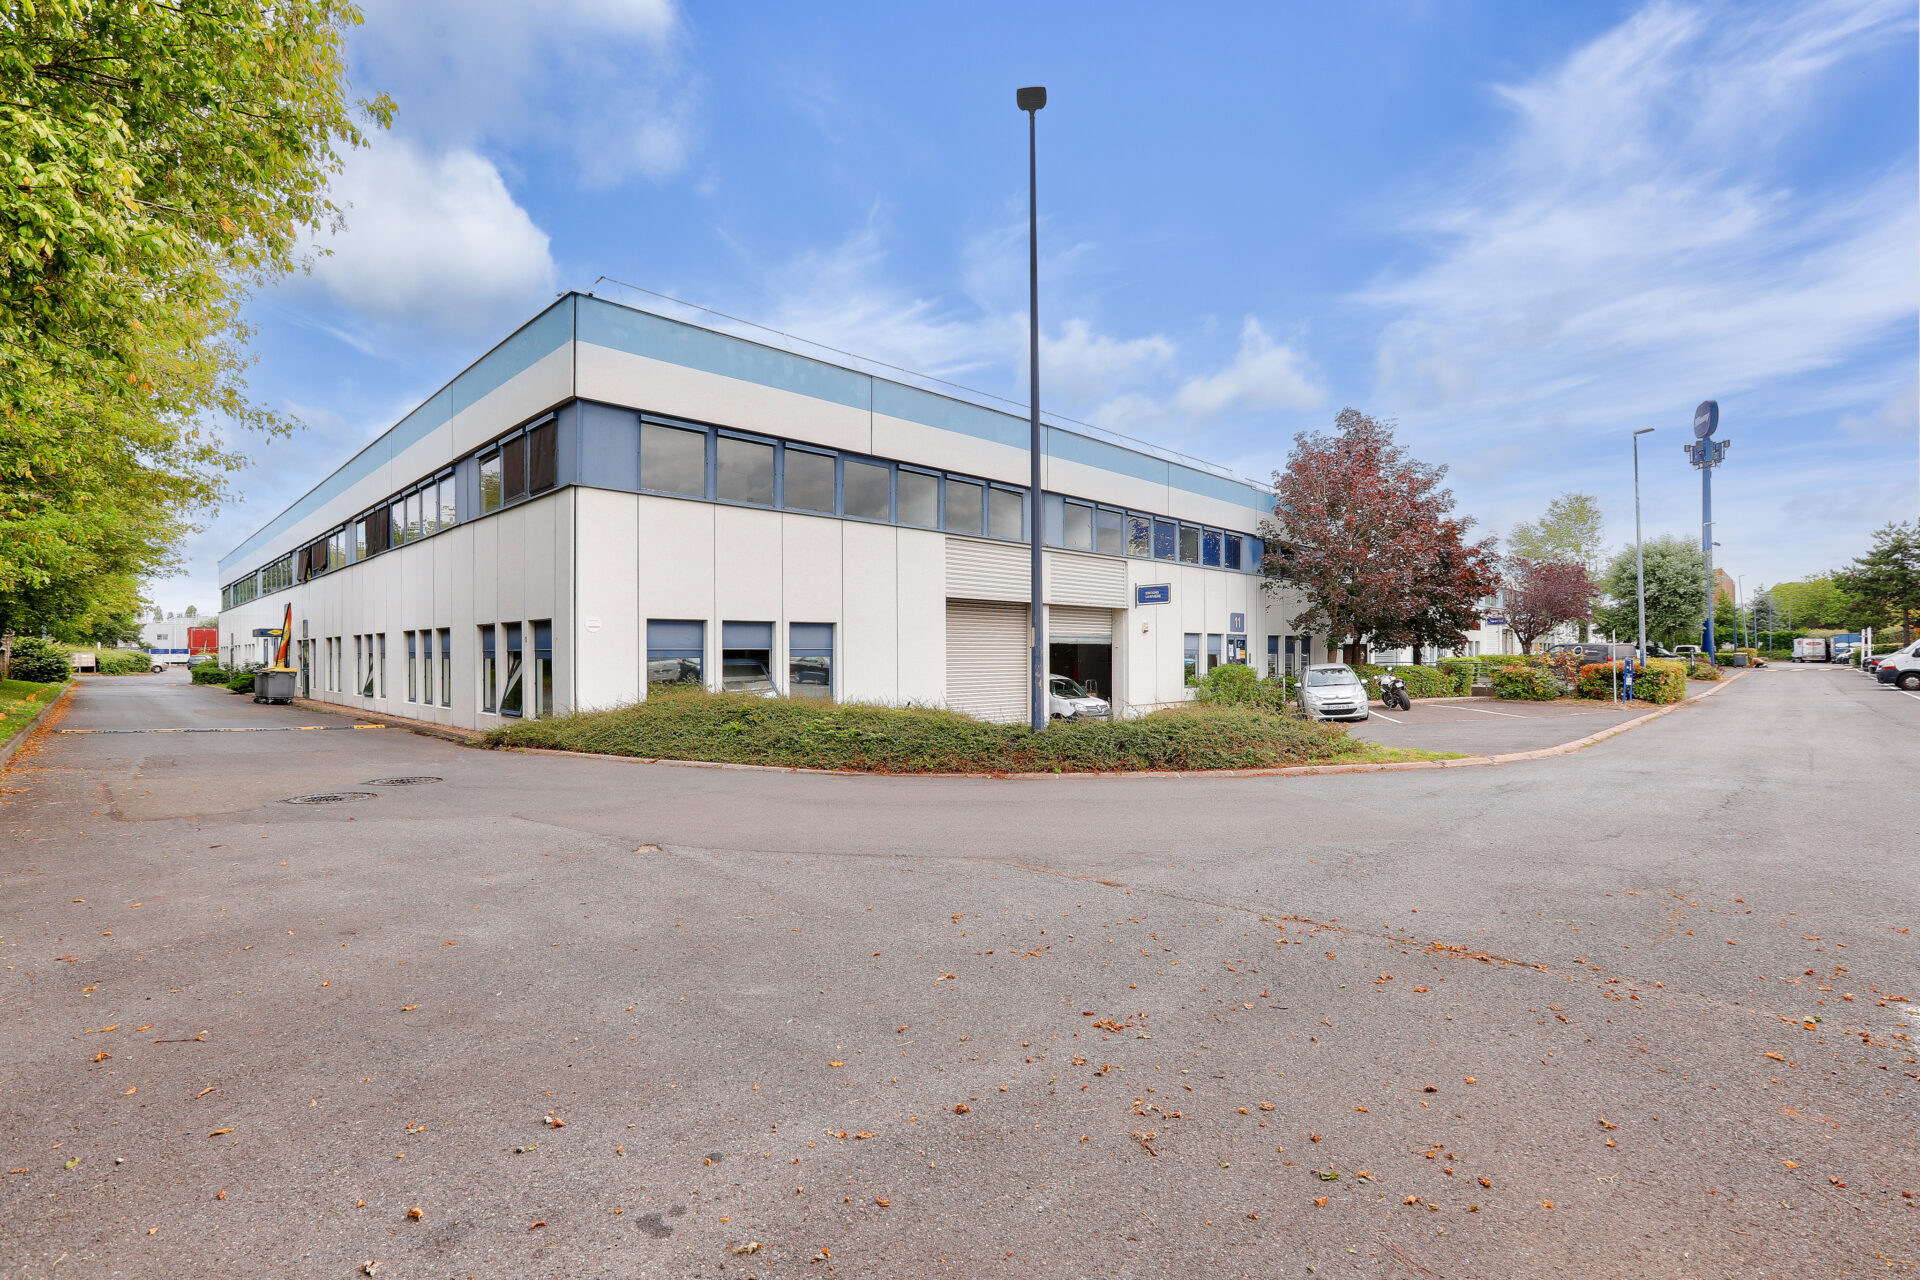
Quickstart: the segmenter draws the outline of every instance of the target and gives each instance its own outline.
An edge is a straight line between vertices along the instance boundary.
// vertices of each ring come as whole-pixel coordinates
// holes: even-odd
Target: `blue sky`
[[[393,131],[350,159],[336,192],[350,210],[312,271],[256,298],[254,394],[308,424],[237,481],[236,496],[187,544],[187,574],[151,585],[166,608],[217,601],[214,560],[555,295],[608,276],[1002,396],[1025,397],[1025,122],[1012,91],[1041,82],[1042,379],[1046,408],[1267,478],[1298,431],[1325,428],[1342,405],[1392,417],[1417,456],[1449,465],[1462,507],[1499,534],[1567,488],[1598,494],[1615,544],[1633,536],[1628,432],[1642,425],[1646,529],[1698,536],[1698,478],[1680,455],[1695,402],[1717,397],[1732,449],[1715,482],[1720,562],[1752,586],[1834,567],[1862,549],[1872,528],[1920,509],[1916,19],[1911,3],[1698,4],[1377,3],[1208,7],[1205,20],[1149,5],[680,5],[668,0],[374,0],[352,45],[355,90],[387,92],[400,104]]]

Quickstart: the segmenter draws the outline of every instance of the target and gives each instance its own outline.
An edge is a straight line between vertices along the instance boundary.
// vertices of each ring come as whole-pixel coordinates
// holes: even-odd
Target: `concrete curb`
[[[426,722],[391,714],[357,710],[307,699],[295,698],[291,704],[318,713],[345,716],[390,727],[406,729],[424,736],[436,737],[466,745],[479,745],[484,738],[484,731],[472,730]]]
[[[50,714],[70,696],[77,682],[70,678],[64,688],[11,737],[5,745],[0,747],[0,770],[4,770],[17,752],[46,720]]]
[[[724,770],[862,778],[1015,781],[1074,779],[1235,779],[1432,770],[1510,764],[1568,755],[1658,719],[1713,695],[1748,673],[1729,676],[1703,692],[1568,743],[1521,752],[1425,761],[1307,765],[1263,769],[1172,771],[1092,771],[993,773],[892,773],[636,757],[532,747],[498,748],[515,753],[624,763]],[[416,727],[415,722],[402,722],[407,727]]]

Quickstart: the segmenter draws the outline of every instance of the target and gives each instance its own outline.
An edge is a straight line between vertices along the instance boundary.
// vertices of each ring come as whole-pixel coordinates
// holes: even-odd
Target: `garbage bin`
[[[297,671],[292,668],[266,668],[256,672],[254,678],[254,698],[255,702],[280,703],[290,703],[296,695],[296,685]]]
[[[1736,652],[1729,655],[1729,665],[1736,667],[1747,667],[1749,664],[1749,655],[1743,652]]]

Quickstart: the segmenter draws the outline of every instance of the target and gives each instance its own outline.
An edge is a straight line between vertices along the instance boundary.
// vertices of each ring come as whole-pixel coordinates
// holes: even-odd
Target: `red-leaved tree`
[[[1285,471],[1275,475],[1277,496],[1272,519],[1262,524],[1269,551],[1262,561],[1268,590],[1298,589],[1307,606],[1293,624],[1346,646],[1349,661],[1358,661],[1361,646],[1433,645],[1446,648],[1460,647],[1480,610],[1480,602],[1500,587],[1500,571],[1492,537],[1469,543],[1472,518],[1453,515],[1454,495],[1440,484],[1447,468],[1418,462],[1394,442],[1392,426],[1348,407],[1338,414],[1333,433],[1298,434]]]
[[[1531,652],[1534,641],[1563,623],[1590,619],[1596,589],[1583,566],[1571,563],[1514,558],[1508,562],[1504,607],[1507,626],[1521,644],[1523,654]]]

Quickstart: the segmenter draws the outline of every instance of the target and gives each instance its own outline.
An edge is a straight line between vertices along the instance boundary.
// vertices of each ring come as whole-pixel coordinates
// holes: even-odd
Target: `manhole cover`
[[[291,804],[313,805],[356,802],[377,797],[376,793],[360,791],[337,791],[329,792],[311,793],[288,798],[283,802]]]
[[[431,776],[390,776],[367,780],[361,785],[391,787],[407,786],[441,782],[442,778]]]

